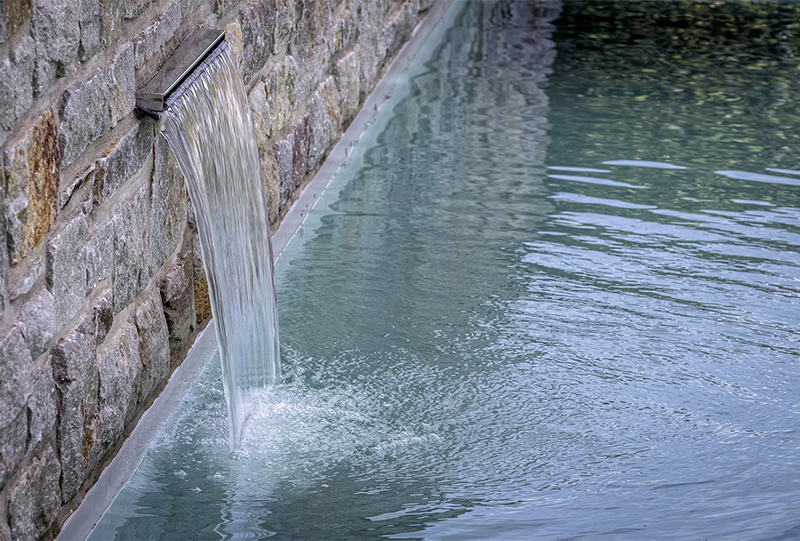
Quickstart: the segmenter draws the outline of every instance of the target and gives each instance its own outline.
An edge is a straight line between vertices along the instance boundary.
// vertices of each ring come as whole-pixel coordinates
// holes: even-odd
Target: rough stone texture
[[[359,85],[361,50],[360,46],[356,45],[353,49],[342,56],[334,65],[334,75],[338,96],[338,102],[343,124],[349,124],[357,114],[359,109],[360,98]]]
[[[184,180],[173,154],[165,138],[157,137],[155,145],[155,159],[151,190],[150,232],[150,253],[148,258],[151,269],[151,273],[155,273],[175,251],[183,237],[183,233],[187,222],[187,214],[189,203],[189,199]]]
[[[385,61],[387,53],[386,44],[382,34],[385,11],[385,6],[383,2],[377,2],[373,0],[354,0],[351,9],[355,15],[357,25],[359,29],[357,40],[361,47],[362,53],[360,85],[360,93],[363,98],[369,92],[377,78],[377,74]]]
[[[62,166],[66,167],[74,162],[83,152],[89,144],[104,134],[132,111],[135,104],[135,89],[133,48],[130,42],[118,47],[116,56],[109,67],[102,70],[87,81],[75,85],[64,92],[61,99],[60,114],[61,119],[58,129],[62,161]]]
[[[8,507],[7,511],[11,533],[12,541],[26,541],[37,538],[45,532],[56,518],[56,514],[61,505],[61,497],[59,483],[61,468],[56,454],[50,445],[46,445],[40,456],[34,457],[27,469],[23,472],[16,485],[11,488],[8,495]]]
[[[25,36],[11,52],[9,58],[0,60],[0,144],[5,144],[16,122],[31,106],[33,102],[33,79],[35,55],[35,44],[32,38]]]
[[[145,62],[155,55],[165,43],[173,37],[181,22],[181,5],[180,0],[175,0],[168,5],[159,19],[151,25],[140,32],[134,40],[134,47],[135,65],[136,69],[141,68]]]
[[[278,173],[276,159],[272,149],[265,149],[260,155],[260,164],[262,183],[264,189],[267,205],[269,221],[271,226],[276,226],[278,222],[280,199],[280,179]]]
[[[267,136],[271,138],[287,126],[291,119],[297,103],[296,87],[298,75],[298,66],[293,56],[287,56],[265,76],[265,95],[266,105],[264,122]]]
[[[153,141],[153,124],[148,121],[142,121],[132,127],[115,143],[108,149],[105,155],[96,162],[93,189],[93,206],[99,206],[101,202],[112,195],[120,185],[141,167],[152,149]]]
[[[242,30],[243,52],[243,60],[242,71],[245,82],[249,81],[253,74],[265,64],[272,49],[272,44],[275,25],[275,0],[250,0],[242,9],[239,20]]]
[[[266,145],[271,133],[272,126],[268,115],[266,97],[266,89],[263,81],[259,80],[253,87],[248,96],[248,102],[250,106],[258,150],[261,150]]]
[[[274,4],[275,14],[275,23],[273,41],[273,48],[272,52],[277,55],[285,49],[288,44],[295,29],[296,19],[296,2],[293,0],[275,0]]]
[[[308,155],[307,170],[312,170],[318,165],[339,137],[340,115],[338,104],[338,97],[333,77],[329,76],[320,84],[320,88],[314,94],[309,102],[308,143]]]
[[[87,260],[85,243],[88,229],[85,217],[80,213],[51,239],[47,247],[47,259],[46,282],[47,289],[52,293],[55,300],[55,311],[59,329],[63,327],[80,309],[84,303],[86,292],[86,286]]]
[[[273,146],[273,150],[276,160],[277,172],[280,185],[280,206],[284,207],[294,190],[293,169],[293,148],[294,138],[292,133],[286,139],[279,141]]]
[[[288,49],[290,54],[296,59],[298,65],[303,67],[299,71],[296,86],[296,98],[298,103],[303,101],[314,92],[321,78],[330,59],[330,52],[325,43],[324,34],[330,24],[331,16],[330,4],[326,2],[298,2],[296,9],[296,28],[293,36],[293,40]]]
[[[74,70],[78,57],[78,48],[80,41],[79,15],[80,11],[79,0],[33,0],[32,26],[31,31],[36,47],[36,67],[34,81],[34,91],[36,95],[41,95],[54,81],[58,77],[63,77]]]
[[[93,305],[92,320],[95,336],[96,343],[101,345],[111,328],[114,320],[113,303],[113,292],[109,289],[99,295]]]
[[[91,163],[91,165],[75,176],[71,181],[65,182],[59,187],[59,209],[63,209],[69,202],[80,186],[92,184],[94,183],[95,165]]]
[[[107,221],[98,225],[95,231],[86,243],[86,293],[87,295],[93,291],[99,282],[111,275],[114,267],[114,225],[112,220],[108,219]]]
[[[5,508],[5,502],[0,499],[0,539],[5,540],[11,540],[11,532],[8,524],[7,517],[7,512]]]
[[[50,341],[60,327],[59,322],[56,317],[55,300],[48,290],[43,290],[24,304],[20,312],[19,328],[23,335],[31,356],[34,360],[45,351]]]
[[[308,128],[309,118],[306,113],[294,127],[292,137],[294,142],[293,151],[293,176],[295,188],[299,187],[302,181],[305,176],[308,159]]]
[[[383,31],[383,35],[386,46],[387,55],[391,56],[396,53],[411,34],[417,21],[417,15],[419,11],[419,0],[407,0],[390,16],[385,25]]]
[[[187,345],[195,326],[196,318],[194,293],[192,243],[186,243],[169,269],[160,284],[161,300],[169,334],[170,351],[174,353],[180,351]]]
[[[335,55],[346,47],[351,41],[357,33],[356,21],[351,11],[347,10],[336,23],[329,27],[326,37],[326,42],[331,56]]]
[[[136,294],[141,291],[147,286],[150,276],[150,266],[147,260],[148,250],[147,224],[148,194],[147,186],[143,186],[128,200],[120,204],[112,219],[114,230],[114,260],[113,283],[114,313],[116,314],[131,302]]]
[[[7,197],[14,200],[6,210],[6,226],[9,237],[7,241],[12,263],[17,263],[29,253],[44,237],[50,230],[55,221],[57,209],[58,187],[60,172],[60,155],[57,140],[55,119],[52,109],[48,108],[37,119],[28,131],[15,143],[5,150],[3,159],[6,182]]]
[[[31,0],[2,0],[0,3],[0,44],[4,41],[23,25],[25,21],[29,19],[32,9],[32,4]]]
[[[194,294],[195,299],[196,321],[198,324],[211,317],[211,310],[209,290],[202,259],[202,250],[198,235],[195,233],[192,240],[193,276]]]
[[[88,474],[100,458],[99,431],[99,420],[97,416],[98,372],[95,360],[95,337],[91,319],[87,317],[78,321],[52,349],[52,370],[55,383],[58,408],[57,425],[57,438],[59,455],[62,463],[62,477],[61,486],[63,502],[67,501],[75,495]]]
[[[139,338],[139,359],[142,366],[135,384],[135,399],[137,403],[144,401],[161,381],[168,377],[170,365],[170,356],[169,333],[161,301],[160,290],[152,288],[136,312],[135,322]]]
[[[97,365],[99,378],[98,406],[101,426],[100,441],[104,448],[112,446],[120,437],[125,425],[135,414],[135,383],[139,377],[141,366],[139,354],[139,338],[135,325],[126,321],[114,334],[107,337],[102,351],[98,351]]]
[[[78,57],[80,61],[84,62],[96,54],[100,49],[102,45],[102,22],[100,0],[78,0],[78,15],[80,31],[80,40],[78,48]]]
[[[40,257],[32,261],[27,269],[12,288],[9,294],[9,300],[13,301],[20,297],[25,295],[30,292],[33,287],[38,281],[44,273],[45,267],[44,259]]]
[[[49,363],[45,363],[44,367],[35,378],[32,393],[27,405],[27,415],[29,420],[28,437],[28,453],[32,452],[47,434],[51,432],[56,422],[56,410],[52,369]]]
[[[0,491],[3,488],[24,454],[27,436],[27,415],[25,406],[33,390],[33,362],[19,327],[14,327],[0,342],[0,435]]]

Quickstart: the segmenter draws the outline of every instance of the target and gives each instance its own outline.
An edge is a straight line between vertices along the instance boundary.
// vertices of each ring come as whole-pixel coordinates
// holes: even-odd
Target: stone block
[[[267,205],[269,222],[273,229],[277,227],[278,223],[280,200],[280,179],[278,173],[275,155],[271,149],[266,149],[260,153],[260,165],[262,184],[264,191]]]
[[[308,123],[309,125],[309,115],[305,114],[301,119],[293,128],[292,137],[294,141],[293,152],[293,176],[295,188],[299,187],[302,183],[305,177],[308,161],[309,135]]]
[[[78,57],[78,47],[80,42],[79,9],[79,0],[33,0],[33,9],[31,31],[32,36],[36,44],[36,67],[34,81],[34,94],[38,96],[50,87],[56,78],[64,77],[75,70]]]
[[[31,106],[33,102],[33,80],[35,60],[35,44],[31,36],[24,36],[12,50],[8,58],[0,60],[0,146],[6,142],[16,122]]]
[[[330,26],[331,12],[329,3],[307,0],[301,0],[296,3],[296,25],[293,35],[293,40],[289,45],[288,51],[296,60],[298,67],[298,74],[296,86],[296,98],[298,103],[306,100],[317,87],[327,66],[330,59],[330,51],[325,43],[324,34],[326,29]]]
[[[32,0],[2,0],[0,3],[0,44],[9,37],[29,19],[32,11]]]
[[[99,460],[101,448],[99,439],[98,398],[99,381],[96,362],[95,337],[92,320],[86,317],[79,320],[53,347],[51,362],[58,406],[57,423],[57,442],[62,464],[62,497],[64,502],[69,501],[75,495],[88,474]]]
[[[225,38],[233,52],[240,70],[242,70],[243,62],[243,38],[241,26],[238,20],[235,20],[228,23],[225,28]]]
[[[39,538],[52,524],[61,505],[61,496],[59,484],[61,469],[57,456],[51,446],[47,444],[39,456],[34,457],[17,482],[9,491],[7,512],[9,520],[12,541],[26,541]]]
[[[11,540],[11,532],[8,524],[6,506],[4,501],[0,499],[0,539],[4,540]]]
[[[114,223],[110,217],[108,220],[99,224],[95,231],[86,243],[86,295],[90,294],[95,288],[99,282],[103,280],[112,274],[114,266]]]
[[[149,230],[147,217],[149,204],[148,197],[149,188],[143,185],[131,198],[120,204],[112,219],[114,231],[114,268],[112,277],[114,306],[114,314],[118,313],[133,300],[134,296],[146,287],[150,278],[150,267],[148,261],[148,238],[147,234]]]
[[[353,49],[348,52],[338,59],[334,66],[334,75],[338,98],[339,109],[341,114],[343,126],[349,124],[354,118],[359,111],[360,97],[359,85],[360,75],[361,49],[357,44]]]
[[[385,6],[380,2],[375,2],[371,0],[354,0],[351,10],[355,15],[358,32],[357,41],[361,48],[362,53],[361,62],[360,93],[363,97],[370,91],[377,79],[377,75],[383,65],[387,55],[386,44],[382,34],[385,11]]]
[[[248,96],[248,101],[251,111],[258,150],[260,150],[266,145],[271,134],[272,127],[266,99],[266,89],[263,81],[259,80],[253,87]]]
[[[275,0],[249,0],[243,7],[240,13],[239,21],[242,31],[242,46],[243,63],[242,67],[243,77],[246,83],[266,62],[272,50],[272,44],[275,26]]]
[[[161,300],[160,290],[153,288],[136,311],[135,322],[138,331],[139,345],[139,358],[141,366],[135,385],[135,397],[136,403],[142,403],[169,374],[170,362],[170,354],[169,333]]]
[[[148,60],[156,54],[161,48],[166,43],[173,37],[181,22],[181,5],[180,0],[174,0],[166,8],[158,20],[140,32],[134,40],[134,49],[135,65],[136,69],[140,69],[144,64]]]
[[[50,341],[60,327],[59,322],[56,317],[56,311],[54,298],[48,290],[43,290],[26,302],[20,311],[19,328],[24,338],[29,350],[31,358],[35,359],[47,349]]]
[[[329,27],[326,33],[325,39],[330,55],[333,56],[344,49],[350,43],[357,33],[356,21],[351,11],[347,10],[341,16],[334,24]]]
[[[95,165],[92,164],[79,173],[71,180],[62,184],[59,188],[59,209],[63,209],[69,202],[77,190],[83,185],[94,185]]]
[[[417,22],[417,18],[419,10],[419,0],[406,0],[387,20],[383,30],[383,35],[385,43],[387,57],[393,56],[405,42],[411,34]]]
[[[266,107],[264,115],[264,120],[267,136],[271,138],[277,135],[290,121],[297,105],[297,96],[296,87],[298,75],[298,66],[293,56],[287,56],[265,76],[265,93]]]
[[[0,491],[24,455],[27,437],[27,412],[25,407],[33,390],[33,379],[34,365],[20,328],[14,327],[0,342]]]
[[[187,215],[189,204],[189,198],[183,176],[165,138],[157,137],[155,144],[155,159],[151,190],[149,262],[151,266],[151,274],[155,273],[175,251],[183,238],[183,233],[187,223]]]
[[[78,16],[80,31],[80,40],[78,48],[78,57],[80,61],[85,62],[93,56],[101,49],[102,43],[102,17],[100,0],[78,0]]]
[[[273,41],[273,54],[278,55],[286,48],[290,40],[295,29],[296,19],[296,13],[295,9],[296,3],[294,0],[275,0],[274,4],[275,14],[275,23]]]
[[[93,206],[98,206],[115,192],[117,188],[144,164],[153,146],[153,123],[148,121],[140,121],[123,134],[121,138],[108,149],[103,157],[96,161],[93,189]]]
[[[46,286],[55,299],[55,311],[59,328],[65,325],[83,306],[86,294],[87,259],[85,246],[88,229],[85,217],[80,213],[70,221],[59,231],[53,235],[47,246]]]
[[[25,270],[11,289],[9,295],[9,300],[13,301],[20,297],[29,293],[44,273],[45,267],[45,263],[43,258],[39,257],[30,262],[29,266]]]
[[[103,345],[103,350],[97,352],[97,365],[99,377],[98,406],[101,427],[100,442],[105,450],[116,443],[122,434],[125,425],[135,414],[136,382],[140,378],[141,365],[139,354],[139,340],[136,327],[131,322],[125,322],[114,335],[109,335]]]
[[[71,164],[81,155],[88,145],[104,134],[132,111],[135,104],[135,91],[133,47],[129,42],[118,48],[114,59],[108,68],[102,69],[87,81],[75,84],[62,93],[59,116],[61,120],[58,127],[62,166],[66,167]]]
[[[210,298],[207,279],[202,259],[202,250],[198,235],[194,233],[192,241],[193,274],[196,320],[198,324],[212,316]]]
[[[27,414],[29,422],[28,433],[28,453],[33,452],[41,441],[49,435],[56,423],[56,410],[53,374],[50,364],[46,363],[34,379],[33,389],[27,405]]]
[[[98,296],[93,305],[92,312],[92,319],[96,342],[98,345],[102,343],[113,325],[114,316],[113,305],[113,295],[110,289]]]
[[[293,167],[293,150],[294,138],[292,133],[287,138],[278,142],[273,146],[273,150],[276,160],[277,172],[280,185],[280,208],[284,207],[294,190]]]
[[[6,228],[10,235],[7,241],[10,250],[11,262],[16,264],[30,252],[44,237],[51,229],[55,221],[58,205],[58,188],[60,173],[60,155],[54,113],[49,107],[36,120],[21,138],[4,151],[3,162],[5,172],[7,196],[11,201],[6,210]]]
[[[195,327],[196,315],[194,292],[192,244],[188,242],[180,252],[160,283],[161,300],[169,334],[170,352],[175,353],[187,347]]]
[[[328,76],[322,83],[309,102],[308,143],[308,155],[307,170],[311,171],[319,164],[339,137],[340,115],[338,104],[338,97],[334,81],[332,76]]]

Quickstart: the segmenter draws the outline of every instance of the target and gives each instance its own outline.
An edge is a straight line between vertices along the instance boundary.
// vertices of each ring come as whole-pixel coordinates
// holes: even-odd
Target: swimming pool
[[[138,470],[96,528],[91,539],[259,538],[294,539],[699,539],[787,539],[800,536],[800,398],[800,328],[800,173],[796,52],[800,44],[800,7],[779,2],[568,2],[553,4],[455,2],[400,80],[297,235],[275,263],[285,382],[265,391],[239,451],[230,455],[218,359],[212,362],[150,446]]]

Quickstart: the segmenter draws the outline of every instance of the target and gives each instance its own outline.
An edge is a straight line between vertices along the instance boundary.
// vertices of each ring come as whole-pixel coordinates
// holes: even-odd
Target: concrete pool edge
[[[176,409],[193,383],[216,350],[216,337],[212,320],[197,338],[182,364],[175,370],[161,394],[145,412],[114,458],[101,473],[97,481],[87,492],[80,504],[65,521],[56,541],[84,540],[88,536],[139,465],[149,444],[163,424]],[[410,38],[393,59],[356,116],[315,175],[289,210],[272,238],[275,258],[281,253],[296,233],[346,158],[350,149],[358,140],[410,61],[414,58],[431,32],[441,19],[452,0],[437,0],[416,27]]]

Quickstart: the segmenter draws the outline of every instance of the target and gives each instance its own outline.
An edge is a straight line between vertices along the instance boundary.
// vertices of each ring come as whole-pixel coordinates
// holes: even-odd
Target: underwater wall
[[[182,176],[154,120],[134,113],[134,92],[149,81],[189,32],[200,27],[224,29],[243,73],[254,119],[261,169],[273,230],[348,125],[390,61],[434,0],[1,0],[0,5],[0,287],[0,541],[54,537],[147,406],[154,400],[210,316],[208,290],[201,262],[196,226]]]

